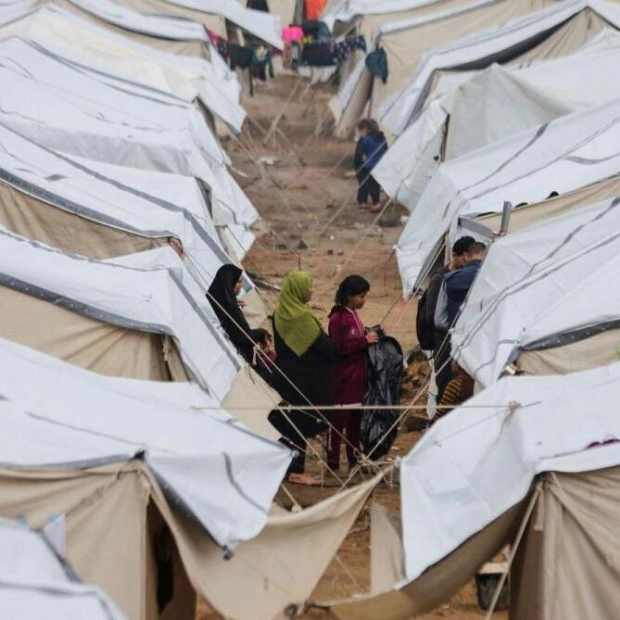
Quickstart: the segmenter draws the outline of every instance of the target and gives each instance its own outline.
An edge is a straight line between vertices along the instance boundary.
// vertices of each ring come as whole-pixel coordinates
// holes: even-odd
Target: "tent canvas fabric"
[[[387,53],[390,74],[386,85],[377,80],[373,80],[361,61],[361,69],[354,70],[331,103],[331,109],[336,112],[336,135],[343,137],[350,134],[368,103],[370,116],[376,116],[386,102],[400,90],[424,53],[428,48],[496,25],[535,11],[549,4],[549,0],[476,0],[466,5],[408,20],[383,24],[376,36],[376,43],[382,46]]]
[[[331,608],[339,619],[369,620],[379,608],[383,619],[404,620],[429,609],[448,599],[458,588],[472,578],[478,568],[514,537],[533,500],[532,482],[545,472],[556,472],[544,477],[526,538],[521,543],[513,572],[515,579],[511,591],[516,617],[530,620],[551,619],[564,612],[568,618],[580,618],[589,602],[606,618],[620,577],[614,564],[607,561],[617,545],[607,543],[617,527],[611,501],[617,494],[620,449],[616,443],[591,447],[619,434],[615,405],[620,382],[620,363],[563,377],[507,377],[482,392],[434,425],[401,464],[403,535],[407,576],[397,589],[372,598]],[[592,512],[592,488],[601,496],[601,511]],[[585,579],[583,571],[601,576]],[[606,589],[597,588],[604,581]]]
[[[39,9],[22,12],[18,17],[4,18],[0,34],[2,38],[16,36],[35,40],[49,49],[63,50],[62,55],[73,53],[78,63],[87,57],[89,66],[107,73],[116,73],[141,84],[172,94],[189,102],[198,98],[218,116],[237,131],[239,131],[245,114],[238,104],[239,87],[235,80],[222,79],[226,75],[203,59],[179,56],[159,51],[141,43],[128,31],[124,31],[121,36],[102,25],[101,18],[94,24],[92,18],[86,20],[58,6],[47,4]]]
[[[13,408],[4,417],[5,429],[1,463],[22,467],[67,466],[110,460],[141,458],[159,481],[170,502],[198,520],[220,546],[231,548],[256,536],[264,527],[271,502],[291,459],[291,453],[280,444],[255,435],[219,407],[216,400],[189,386],[178,387],[170,384],[156,386],[153,394],[149,382],[104,377],[59,361],[27,348],[4,341],[0,363],[3,370],[0,391]],[[30,379],[37,376],[37,389],[32,391]],[[196,403],[191,408],[186,401]]]
[[[1,327],[5,330],[15,330],[13,336],[27,337],[32,342],[37,340],[35,325],[19,327],[28,316],[18,311],[21,303],[33,306],[27,297],[45,302],[36,314],[44,313],[46,308],[59,308],[67,311],[67,321],[75,311],[101,325],[106,324],[148,334],[157,334],[171,338],[179,352],[188,375],[220,400],[224,399],[243,364],[221,330],[217,328],[207,310],[206,299],[192,295],[193,280],[173,250],[165,249],[171,264],[176,261],[176,269],[155,262],[149,267],[139,264],[135,267],[126,261],[99,261],[65,253],[4,231],[0,231],[3,296],[13,299],[13,313]],[[64,345],[79,348],[81,343],[77,339]],[[24,294],[26,298],[16,299],[11,290]],[[45,328],[39,327],[39,337],[45,336]],[[62,325],[63,316],[58,319]]]
[[[460,72],[448,73],[438,81],[422,112],[397,140],[373,172],[376,179],[390,195],[413,210],[432,175],[440,164],[438,160],[449,160],[529,128],[549,121],[560,116],[599,105],[619,96],[615,80],[607,78],[613,73],[620,47],[620,34],[608,28],[575,53],[562,58],[531,64],[508,66],[494,65],[478,72]],[[415,144],[415,153],[411,152],[411,143]],[[589,23],[597,23],[594,18]]]
[[[617,172],[617,156],[616,147],[620,109],[617,101],[612,102],[592,109],[558,118],[548,123],[492,144],[446,163],[439,168],[431,180],[407,223],[397,246],[397,259],[406,294],[412,291],[424,277],[434,248],[446,232],[456,225],[458,217],[502,211],[504,200],[516,204],[543,200],[554,191],[561,194],[607,178]]]
[[[43,535],[16,521],[1,519],[0,524],[0,604],[6,617],[44,617],[53,620],[63,620],[69,617],[91,618],[95,620],[126,620],[126,617],[99,587],[80,583],[71,570],[55,553]]]
[[[118,3],[120,7],[159,18],[172,17],[181,18],[187,21],[197,22],[221,36],[225,37],[227,33],[226,20],[252,34],[263,41],[281,50],[283,46],[279,16],[249,9],[240,5],[234,0],[208,0],[201,2],[171,2],[167,0],[120,0]],[[118,20],[122,11],[111,14],[114,18]],[[134,28],[140,28],[132,19],[131,24]]]
[[[257,212],[226,169],[227,159],[205,123],[191,106],[164,99],[156,102],[157,94],[117,80],[75,67],[70,69],[57,58],[49,58],[48,73],[26,78],[4,64],[4,79],[14,86],[3,103],[2,123],[45,146],[72,154],[106,162],[198,177],[212,189],[216,223],[254,223],[258,218]],[[33,51],[32,44],[8,41],[7,57],[27,64],[28,52]],[[24,109],[24,101],[46,102],[45,106],[30,104]],[[30,66],[43,67],[39,54]],[[140,120],[131,112],[134,108],[142,110]],[[11,113],[17,106],[20,114]],[[19,50],[10,49],[20,46]]]
[[[379,2],[372,0],[350,0],[340,3],[339,7],[337,3],[327,5],[322,14],[322,20],[326,22],[332,30],[337,22],[348,24],[358,22],[356,25],[358,30],[368,38],[378,32],[383,24],[417,18],[430,14],[455,8],[471,2],[471,0],[383,0]]]
[[[511,234],[496,241],[490,247],[452,334],[452,356],[484,387],[497,380],[507,364],[515,360],[521,350],[535,350],[559,347],[579,341],[620,325],[620,313],[611,300],[616,298],[613,289],[618,271],[617,258],[620,251],[620,198],[614,198]],[[589,367],[594,360],[584,357],[571,363]],[[606,355],[616,359],[616,349],[613,345]],[[611,343],[619,340],[616,334]]]
[[[152,618],[153,580],[148,552],[153,527],[148,505],[155,507],[171,531],[185,572],[195,589],[224,615],[242,620],[269,620],[292,604],[302,603],[311,593],[381,475],[303,511],[290,514],[265,504],[274,494],[292,456],[284,447],[251,434],[223,410],[200,408],[209,398],[195,386],[112,379],[77,369],[24,347],[6,342],[0,356],[0,391],[6,399],[0,403],[5,421],[0,478],[0,513],[24,518],[32,527],[42,527],[50,514],[65,521],[67,557],[81,578],[101,584],[132,618]],[[225,559],[221,546],[226,541],[235,548],[231,558]],[[34,371],[39,378],[37,391],[29,388]],[[169,618],[190,618],[194,616],[178,615]],[[257,532],[261,519],[265,528]],[[205,526],[216,541],[205,534]],[[83,407],[86,397],[92,406]]]
[[[345,490],[299,512],[290,513],[276,508],[272,510],[264,530],[254,539],[239,546],[230,560],[223,562],[221,554],[207,538],[200,537],[185,524],[186,544],[180,543],[181,551],[196,589],[201,592],[213,607],[225,616],[239,620],[269,620],[286,617],[285,609],[302,609],[354,522],[369,496],[383,476],[379,475],[372,479]]]
[[[425,570],[526,497],[532,480],[537,474],[546,471],[589,471],[616,465],[620,450],[616,444],[596,449],[587,449],[591,444],[618,436],[618,420],[614,412],[620,376],[620,363],[610,366],[564,376],[505,378],[479,394],[433,426],[401,464],[401,486],[403,526],[407,580],[415,579]],[[443,501],[448,492],[454,501]]]
[[[41,147],[0,125],[0,138],[4,149],[0,156],[0,222],[10,231],[65,251],[100,259],[112,258],[166,245],[169,239],[177,239],[182,243],[186,265],[199,282],[210,283],[220,266],[230,261],[211,219],[204,193],[195,179],[183,176],[138,170],[129,170],[86,160],[67,157]],[[246,287],[250,291],[251,283],[247,282]]]
[[[506,19],[495,21],[500,27],[490,28],[491,24],[487,23],[476,29],[451,37],[451,41],[436,39],[432,48],[422,56],[406,84],[380,111],[380,119],[395,135],[400,134],[420,110],[432,76],[437,69],[479,67],[483,63],[487,66],[493,62],[510,61],[516,56],[522,56],[528,49],[541,44],[540,39],[580,12],[589,9],[615,27],[620,26],[620,8],[602,0],[569,0],[565,2],[541,3],[511,15]],[[480,12],[485,13],[485,9],[481,7]]]
[[[141,460],[116,460],[110,464],[86,464],[82,467],[55,467],[51,464],[44,468],[3,467],[0,471],[0,512],[11,518],[20,518],[36,529],[48,525],[48,514],[63,522],[66,559],[82,581],[98,584],[131,620],[154,620],[161,617],[157,610],[157,563],[153,552],[157,539],[165,535],[164,527],[154,527],[149,517],[149,505],[157,502],[159,510],[168,506],[156,481]],[[191,620],[194,612],[189,613],[181,597],[192,603],[194,599],[183,592],[182,584],[183,568],[176,559],[174,542],[158,545],[166,553],[171,554],[176,597],[168,604],[179,620]],[[50,433],[50,441],[61,439]]]

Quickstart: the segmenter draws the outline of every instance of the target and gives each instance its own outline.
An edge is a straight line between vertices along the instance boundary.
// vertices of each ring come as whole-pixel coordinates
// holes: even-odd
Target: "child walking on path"
[[[335,403],[342,405],[362,404],[366,386],[367,346],[378,341],[378,334],[374,332],[367,333],[357,311],[364,306],[370,287],[369,282],[359,275],[353,275],[344,279],[337,290],[336,304],[329,315],[329,334],[335,349],[339,357],[334,368]],[[361,415],[359,410],[343,410],[334,413],[328,439],[327,459],[329,467],[337,473],[340,463],[341,435],[345,435],[347,440],[346,450],[349,467],[353,467],[357,464]]]
[[[384,135],[380,130],[376,122],[370,119],[361,119],[357,126],[359,137],[354,157],[354,164],[359,186],[357,197],[358,204],[361,209],[368,208],[371,213],[377,213],[381,210],[380,199],[381,187],[371,174],[373,169],[387,150],[387,143]],[[371,201],[370,207],[368,203],[369,197]]]

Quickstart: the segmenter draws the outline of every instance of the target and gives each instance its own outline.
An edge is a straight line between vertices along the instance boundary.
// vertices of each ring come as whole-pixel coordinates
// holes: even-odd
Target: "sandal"
[[[368,209],[369,212],[373,214],[377,214],[381,212],[383,208],[381,204],[376,204],[378,205],[371,205]]]
[[[303,473],[291,473],[286,477],[285,482],[306,486],[321,486],[321,480],[318,478],[309,474]]]

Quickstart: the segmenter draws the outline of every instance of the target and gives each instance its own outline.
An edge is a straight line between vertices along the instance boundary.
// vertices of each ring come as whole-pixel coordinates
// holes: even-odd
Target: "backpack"
[[[432,279],[426,290],[419,299],[416,317],[416,333],[420,346],[421,350],[432,351],[435,347],[435,332],[436,328],[434,319],[435,311],[443,279],[443,273],[438,273]]]

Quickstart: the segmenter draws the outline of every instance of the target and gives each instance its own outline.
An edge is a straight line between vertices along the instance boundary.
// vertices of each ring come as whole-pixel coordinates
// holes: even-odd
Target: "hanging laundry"
[[[367,68],[373,77],[379,77],[385,85],[389,74],[387,56],[385,51],[382,47],[367,55],[365,62]]]
[[[299,26],[290,26],[282,29],[282,38],[285,43],[290,43],[302,39],[304,35],[303,29]]]
[[[317,20],[322,12],[326,4],[326,0],[306,0],[305,7],[306,19],[311,20]]]
[[[230,58],[230,68],[233,70],[238,67],[242,69],[246,69],[250,67],[252,60],[252,49],[235,44],[229,44]]]
[[[266,12],[270,12],[269,7],[266,0],[248,0],[247,5],[248,9],[256,10]]]
[[[227,40],[218,35],[214,32],[207,29],[207,33],[210,41],[216,48],[219,54],[226,60],[228,60],[230,56],[229,44]]]
[[[352,37],[348,37],[341,41],[334,44],[332,55],[333,63],[335,64],[347,60],[357,49],[366,53],[367,49],[365,37],[362,35]]]
[[[302,64],[314,67],[324,67],[333,66],[335,63],[333,59],[333,45],[330,43],[310,43],[303,46],[301,57],[301,64]]]

